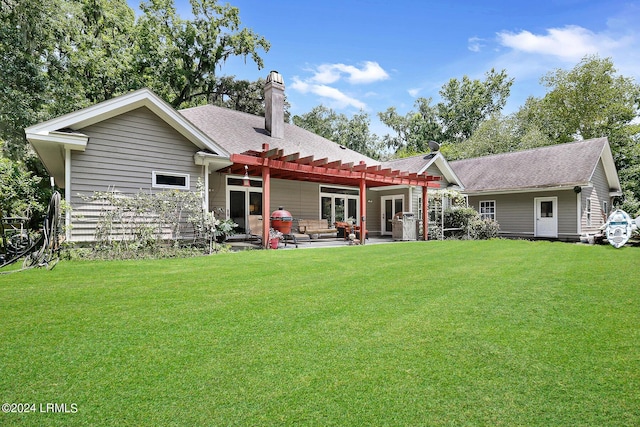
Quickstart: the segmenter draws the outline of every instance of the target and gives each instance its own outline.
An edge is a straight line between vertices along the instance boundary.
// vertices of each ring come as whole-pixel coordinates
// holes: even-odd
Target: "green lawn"
[[[497,425],[640,426],[640,248],[515,241],[446,241],[288,251],[251,251],[188,259],[114,262],[61,262],[53,271],[35,270],[0,276],[0,402],[37,404],[35,413],[0,413],[0,425],[111,425],[115,426],[172,425],[336,425]],[[70,413],[46,413],[46,403],[66,404]]]

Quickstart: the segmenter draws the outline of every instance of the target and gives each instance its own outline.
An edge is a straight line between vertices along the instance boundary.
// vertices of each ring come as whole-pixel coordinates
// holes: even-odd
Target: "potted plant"
[[[279,231],[272,228],[270,228],[269,233],[269,247],[272,249],[276,249],[278,248],[279,240],[283,237],[283,233]]]
[[[214,233],[216,238],[217,243],[223,243],[230,234],[231,236],[234,232],[234,228],[238,226],[233,220],[229,219],[217,219],[215,223],[215,229]]]

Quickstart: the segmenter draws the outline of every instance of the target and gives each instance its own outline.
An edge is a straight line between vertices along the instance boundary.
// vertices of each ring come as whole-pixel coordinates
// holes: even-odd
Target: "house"
[[[25,130],[27,138],[58,186],[64,189],[64,199],[74,209],[65,217],[68,241],[89,242],[95,239],[95,226],[102,207],[85,199],[96,191],[116,190],[126,196],[143,190],[152,193],[166,190],[197,191],[201,181],[204,192],[204,206],[210,211],[220,212],[238,224],[240,232],[249,232],[249,216],[260,215],[266,218],[279,206],[283,206],[297,219],[326,220],[328,226],[351,218],[370,235],[392,235],[392,219],[397,212],[412,212],[426,224],[428,220],[428,190],[438,188],[455,188],[467,195],[470,203],[483,217],[498,220],[503,235],[511,237],[577,240],[581,234],[597,232],[604,222],[613,197],[621,195],[620,185],[607,139],[603,138],[524,151],[450,162],[439,152],[385,162],[379,162],[284,121],[284,82],[278,72],[270,72],[265,85],[265,118],[210,105],[177,111],[149,90],[142,89],[30,127]],[[269,221],[262,221],[262,235],[268,234]]]
[[[384,167],[381,163],[284,121],[284,83],[278,72],[270,72],[265,86],[266,116],[261,117],[209,105],[178,111],[147,89],[139,90],[27,128],[26,137],[59,187],[64,188],[64,198],[73,210],[65,217],[68,241],[89,242],[94,240],[95,226],[102,207],[85,199],[96,191],[116,190],[126,196],[140,191],[157,192],[169,189],[195,192],[199,181],[204,185],[204,204],[211,211],[221,212],[239,224],[239,232],[247,232],[249,215],[261,215],[267,219],[276,206],[284,206],[297,219],[325,219],[329,225],[352,218],[371,235],[391,234],[389,227],[394,212],[421,210],[426,221],[426,209],[416,203],[426,204],[427,189],[447,185],[446,176],[438,173],[437,167],[419,173]],[[263,236],[268,233],[269,221],[263,221]]]
[[[467,196],[469,205],[477,210],[483,218],[488,218],[499,222],[501,236],[515,238],[539,238],[575,241],[583,235],[596,235],[605,223],[614,198],[622,195],[621,187],[607,138],[593,139],[521,151],[455,161],[438,167],[446,176],[449,167],[454,175],[447,181],[461,183],[461,187],[457,189]],[[425,171],[434,167],[439,155],[420,155],[386,163],[391,166],[411,171]]]
[[[506,237],[531,238],[548,238],[573,241],[578,240],[580,236],[596,234],[605,223],[614,198],[622,195],[621,187],[611,151],[607,138],[597,138],[552,146],[450,162],[451,166],[464,185],[464,192],[468,197],[470,206],[474,207],[483,217],[494,219],[500,224],[501,234]]]

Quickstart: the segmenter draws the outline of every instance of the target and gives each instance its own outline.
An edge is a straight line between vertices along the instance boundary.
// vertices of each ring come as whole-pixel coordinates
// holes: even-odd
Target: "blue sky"
[[[271,69],[283,74],[292,114],[304,114],[320,103],[348,116],[362,109],[371,116],[373,131],[381,136],[388,131],[377,121],[376,114],[393,106],[402,114],[412,110],[416,97],[431,97],[437,103],[440,89],[449,79],[467,76],[480,79],[492,68],[502,70],[515,79],[505,113],[516,111],[529,96],[543,96],[547,90],[539,83],[541,77],[555,69],[572,69],[585,55],[594,54],[612,58],[620,74],[640,80],[640,1],[581,1],[577,0],[501,1],[341,0],[261,0],[228,0],[239,9],[242,24],[268,39],[272,48],[262,55],[266,67],[261,70],[250,60],[235,59],[227,62],[218,72],[222,75],[234,75],[238,78],[252,80],[266,76]],[[180,16],[187,17],[190,10],[189,0],[175,0]],[[136,5],[138,0],[129,0],[130,5]]]

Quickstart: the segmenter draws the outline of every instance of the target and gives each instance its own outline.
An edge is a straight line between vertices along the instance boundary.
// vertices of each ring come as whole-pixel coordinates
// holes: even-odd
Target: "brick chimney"
[[[276,71],[271,71],[267,77],[264,89],[265,103],[265,127],[272,137],[282,139],[284,136],[284,90],[285,88],[282,76]]]

